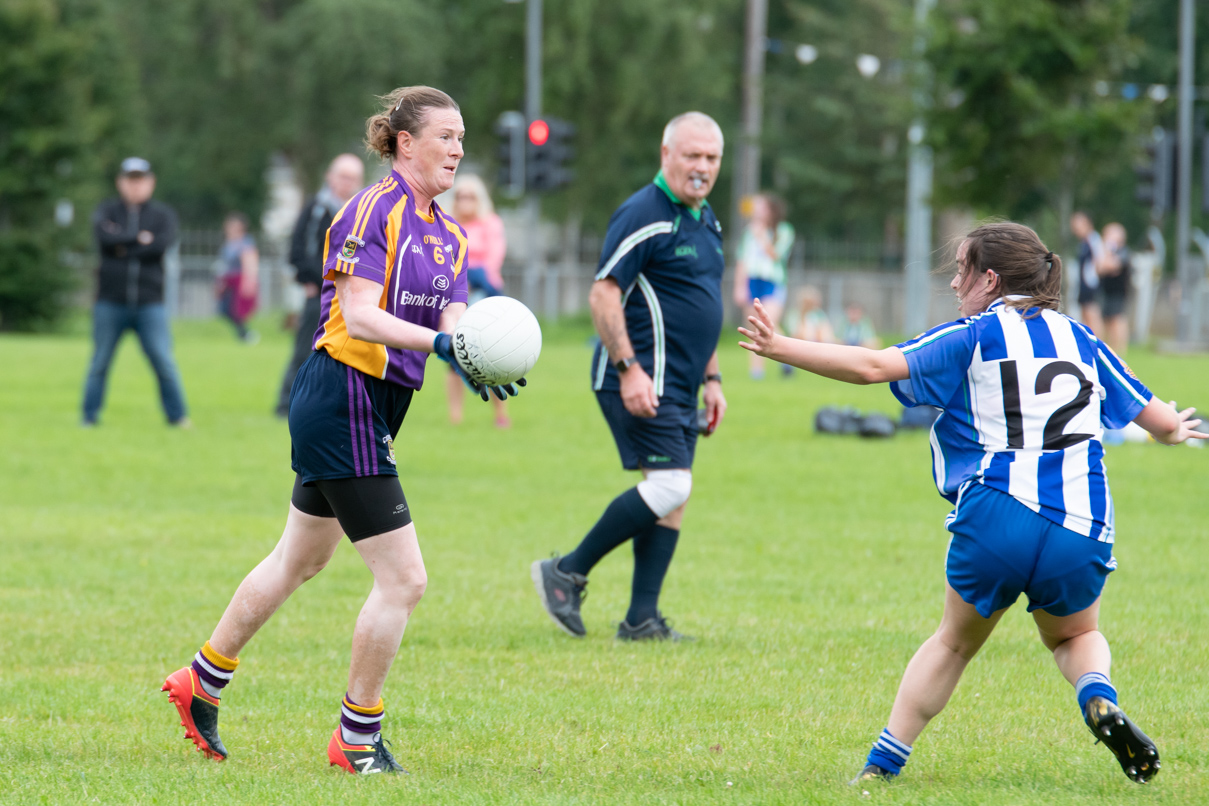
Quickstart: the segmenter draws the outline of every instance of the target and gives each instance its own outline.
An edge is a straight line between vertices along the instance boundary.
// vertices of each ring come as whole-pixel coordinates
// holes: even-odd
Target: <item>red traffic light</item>
[[[542,146],[546,144],[549,138],[550,132],[550,128],[546,121],[539,119],[531,122],[528,127],[528,136],[531,143],[536,146]]]

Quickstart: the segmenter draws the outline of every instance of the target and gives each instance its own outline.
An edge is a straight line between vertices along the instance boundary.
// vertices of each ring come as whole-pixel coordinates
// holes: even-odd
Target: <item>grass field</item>
[[[903,666],[940,617],[947,507],[931,485],[926,435],[905,433],[886,443],[815,436],[810,425],[815,408],[832,402],[895,413],[888,389],[847,387],[803,374],[752,383],[729,336],[721,353],[731,411],[720,431],[699,447],[693,498],[661,605],[677,628],[700,638],[692,645],[618,645],[611,637],[628,601],[629,550],[620,548],[593,573],[582,642],[563,636],[542,613],[527,576],[532,559],[571,549],[610,499],[634,481],[621,470],[588,386],[587,329],[570,326],[549,330],[542,359],[513,408],[514,429],[497,432],[486,406],[473,407],[461,428],[448,425],[439,382],[419,394],[396,445],[403,483],[416,519],[430,580],[387,684],[387,733],[409,777],[359,779],[328,768],[324,752],[345,686],[351,628],[371,581],[355,552],[343,545],[328,569],[296,594],[243,653],[241,669],[223,701],[222,734],[232,758],[218,765],[194,752],[159,686],[205,640],[237,584],[280,536],[291,483],[288,429],[269,414],[288,345],[277,331],[254,347],[240,346],[218,322],[177,324],[177,351],[196,428],[182,432],[164,426],[149,370],[131,339],[122,346],[101,428],[80,430],[77,409],[89,346],[85,336],[0,337],[0,803],[815,804],[1209,803],[1206,566],[1209,562],[1209,451],[1134,444],[1108,450],[1118,516],[1118,570],[1107,587],[1102,626],[1113,645],[1122,704],[1156,739],[1163,754],[1163,773],[1146,788],[1131,784],[1083,725],[1072,696],[1018,604],[969,670],[949,707],[924,734],[902,779],[862,791],[846,786],[885,721]],[[1140,376],[1166,398],[1209,404],[1209,360],[1138,353],[1130,357]]]

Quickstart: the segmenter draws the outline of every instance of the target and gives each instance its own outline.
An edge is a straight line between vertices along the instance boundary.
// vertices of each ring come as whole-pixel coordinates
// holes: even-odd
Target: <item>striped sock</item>
[[[195,656],[191,665],[196,672],[203,688],[211,697],[220,698],[222,690],[231,680],[239,663],[238,659],[227,658],[214,650],[208,640]]]
[[[1107,675],[1096,672],[1090,672],[1081,676],[1076,683],[1076,694],[1081,714],[1085,712],[1087,703],[1093,696],[1100,696],[1115,704],[1117,703],[1117,691],[1112,685]]]
[[[344,743],[358,745],[368,745],[373,743],[377,734],[381,732],[381,723],[384,713],[384,702],[380,699],[373,707],[365,707],[355,704],[346,693],[342,703],[340,724],[342,737]]]
[[[883,730],[878,739],[874,744],[867,758],[867,763],[876,765],[889,772],[893,775],[899,774],[906,763],[913,748],[895,739],[888,729]]]

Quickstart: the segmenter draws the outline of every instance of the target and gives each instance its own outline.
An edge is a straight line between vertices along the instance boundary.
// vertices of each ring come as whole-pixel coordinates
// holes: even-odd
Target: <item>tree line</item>
[[[159,180],[158,196],[177,207],[186,226],[213,226],[228,209],[258,217],[265,202],[264,174],[273,153],[284,154],[311,188],[332,154],[361,149],[364,119],[375,110],[377,96],[405,83],[437,85],[459,100],[467,126],[466,157],[492,174],[496,159],[495,119],[505,110],[523,108],[524,5],[496,0],[257,0],[3,0],[0,4],[0,329],[27,329],[53,324],[73,275],[57,265],[60,252],[89,245],[88,212],[111,188],[119,159],[137,153],[153,161]],[[1124,100],[1119,88],[1130,82],[1175,84],[1175,0],[939,0],[926,25],[925,71],[916,70],[912,3],[907,0],[770,0],[761,184],[787,198],[792,223],[808,238],[878,241],[901,237],[908,127],[915,113],[912,94],[924,83],[928,139],[936,154],[936,204],[1029,221],[1056,239],[1067,210],[1083,206],[1141,232],[1146,214],[1132,199],[1132,165],[1149,128],[1174,119],[1174,101]],[[601,232],[615,206],[655,174],[661,128],[672,114],[692,108],[712,114],[722,124],[732,156],[738,133],[745,0],[562,0],[545,4],[543,109],[576,124],[576,182],[545,201],[548,216],[576,214],[587,230]],[[726,161],[713,199],[724,225],[729,227],[732,159]],[[69,227],[54,224],[54,208],[67,199],[78,213]],[[854,67],[859,54],[878,56],[880,70],[867,78]],[[809,64],[794,56],[799,43],[817,49]],[[1201,42],[1209,38],[1209,15],[1201,15]]]

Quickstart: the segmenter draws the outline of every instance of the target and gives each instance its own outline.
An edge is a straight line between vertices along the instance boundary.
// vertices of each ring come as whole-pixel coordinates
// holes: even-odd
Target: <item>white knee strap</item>
[[[692,484],[691,471],[681,469],[649,471],[645,480],[637,484],[637,490],[646,504],[659,518],[663,518],[685,504],[690,496]]]

